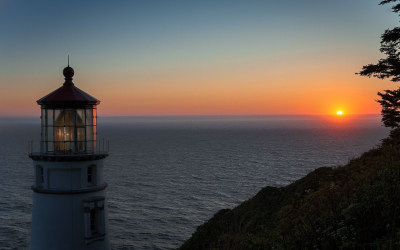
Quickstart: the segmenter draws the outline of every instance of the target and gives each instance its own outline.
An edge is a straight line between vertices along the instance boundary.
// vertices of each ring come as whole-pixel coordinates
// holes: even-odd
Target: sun
[[[343,115],[343,111],[342,110],[338,110],[336,113],[336,115],[341,116]]]

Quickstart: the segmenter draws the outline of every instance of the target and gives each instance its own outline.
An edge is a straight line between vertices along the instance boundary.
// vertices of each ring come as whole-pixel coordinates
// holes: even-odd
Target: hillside
[[[365,153],[358,158],[350,161],[347,165],[338,167],[323,167],[317,169],[301,179],[285,187],[280,188],[272,187],[266,187],[253,197],[231,210],[225,209],[218,212],[206,223],[198,227],[196,232],[179,249],[357,249],[400,249],[400,131],[393,131],[389,137],[383,141],[380,146]]]

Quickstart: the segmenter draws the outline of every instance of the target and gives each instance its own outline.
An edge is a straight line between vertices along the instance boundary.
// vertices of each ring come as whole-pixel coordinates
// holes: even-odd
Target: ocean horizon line
[[[338,115],[334,114],[147,114],[143,114],[121,115],[118,114],[114,115],[104,114],[102,115],[98,115],[98,117],[105,118],[111,118],[115,117],[126,118],[136,117],[141,118],[145,118],[149,117],[150,118],[155,117],[159,118],[168,117],[334,117]],[[36,114],[34,115],[0,115],[0,119],[6,119],[10,118],[14,119],[23,118],[40,118],[40,116]],[[343,117],[372,116],[380,116],[380,113],[353,113],[347,114],[343,114]]]

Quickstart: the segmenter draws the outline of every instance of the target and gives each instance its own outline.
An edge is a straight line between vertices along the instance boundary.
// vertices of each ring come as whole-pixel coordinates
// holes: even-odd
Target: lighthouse
[[[69,65],[62,70],[66,81],[62,86],[37,101],[41,108],[41,133],[40,152],[32,152],[28,155],[33,161],[35,180],[32,186],[33,194],[32,224],[30,250],[48,250],[52,249],[63,250],[97,250],[110,249],[107,219],[107,211],[105,190],[107,186],[103,174],[104,159],[108,156],[108,151],[97,147],[97,106],[100,101],[76,87],[72,81],[74,71]]]

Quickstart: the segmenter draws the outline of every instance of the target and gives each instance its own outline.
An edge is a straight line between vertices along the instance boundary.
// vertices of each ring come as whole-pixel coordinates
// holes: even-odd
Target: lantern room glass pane
[[[48,111],[47,109],[47,116],[46,118],[47,122],[47,126],[53,126],[54,116],[54,111],[53,109],[49,109]]]
[[[54,152],[55,148],[54,150],[54,143],[52,142],[47,142],[47,151],[50,152]]]
[[[58,109],[54,110],[55,114],[54,112],[55,122],[55,126],[64,126],[64,118],[62,114],[62,110]]]
[[[85,110],[83,109],[77,109],[76,111],[76,115],[77,125],[84,125],[85,121]]]
[[[87,153],[93,153],[95,148],[96,138],[96,107],[90,105],[83,108],[72,109],[74,108],[63,109],[57,108],[58,109],[42,107],[42,121],[41,152],[54,154]]]
[[[93,123],[93,113],[91,107],[90,107],[86,109],[86,125],[92,125]]]
[[[86,140],[89,141],[93,140],[93,127],[91,126],[86,126]]]
[[[93,152],[93,141],[87,141],[87,143],[86,148],[87,152]]]
[[[47,127],[47,134],[46,141],[54,141],[54,127]]]
[[[43,128],[46,124],[45,125],[46,119],[46,110],[42,108],[41,111],[41,125]]]
[[[47,130],[46,132],[46,126],[43,126],[42,124],[41,129],[41,141],[45,141],[46,139],[46,134]]]
[[[74,110],[65,110],[64,113],[64,118],[65,126],[72,126],[76,123],[75,122]]]
[[[72,127],[64,127],[64,141],[75,141],[75,134],[74,127],[70,126]]]
[[[85,129],[84,127],[81,127],[77,128],[77,141],[85,141]]]
[[[85,145],[85,127],[81,127],[83,128],[77,128],[77,150],[80,152],[84,152],[86,148]]]
[[[64,127],[55,127],[54,130],[54,140],[55,150],[58,151],[63,151],[65,150],[64,141]]]
[[[74,152],[76,151],[75,148],[75,143],[70,141],[67,141],[63,144],[65,145],[65,149],[63,149],[67,152],[65,153]]]

